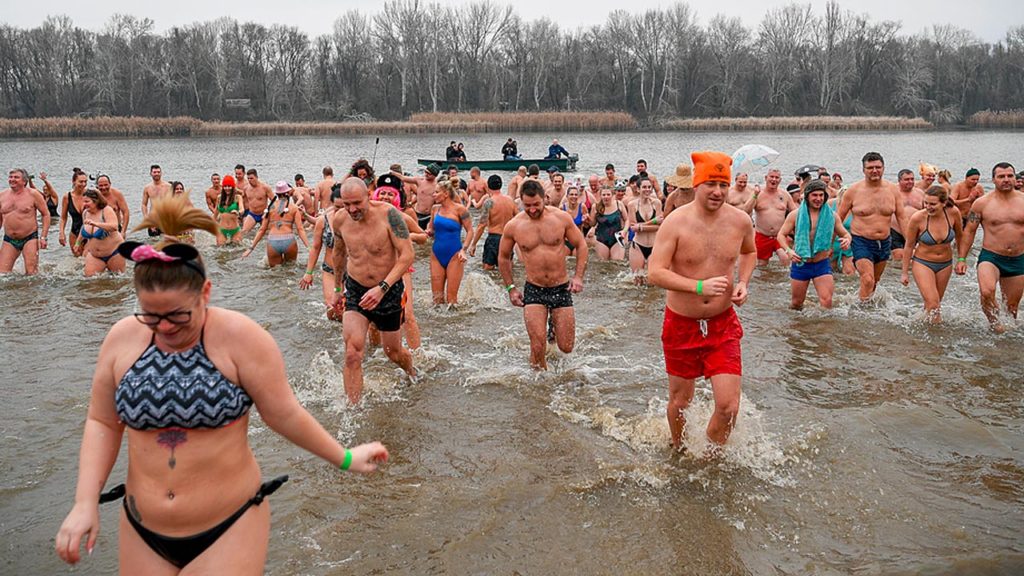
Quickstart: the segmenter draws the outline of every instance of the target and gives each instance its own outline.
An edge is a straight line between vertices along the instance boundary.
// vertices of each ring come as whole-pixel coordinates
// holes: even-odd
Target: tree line
[[[26,29],[0,25],[0,116],[12,118],[60,116],[190,116],[207,120],[393,120],[418,112],[578,110],[622,110],[648,122],[671,117],[830,115],[889,115],[922,117],[937,123],[956,123],[981,110],[1024,109],[1024,25],[1011,26],[1003,40],[990,44],[956,25],[938,25],[919,35],[901,34],[901,23],[842,10],[834,0],[819,15],[808,5],[794,3],[770,9],[755,30],[746,27],[739,18],[718,14],[702,26],[687,3],[636,13],[615,9],[601,25],[569,29],[546,17],[525,20],[509,6],[486,0],[456,7],[413,0],[389,0],[378,14],[346,11],[335,20],[332,33],[313,37],[296,27],[221,19],[155,32],[152,19],[114,14],[100,32],[81,29],[65,16],[49,17],[38,27]]]

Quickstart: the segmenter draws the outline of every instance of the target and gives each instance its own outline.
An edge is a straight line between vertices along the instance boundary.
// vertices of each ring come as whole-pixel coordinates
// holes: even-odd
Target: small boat
[[[438,164],[443,170],[450,166],[455,166],[458,170],[463,171],[476,167],[484,171],[505,171],[514,172],[521,166],[538,165],[541,171],[545,171],[552,166],[562,172],[575,171],[578,158],[578,154],[572,154],[568,158],[552,159],[493,160],[487,160],[460,162],[449,162],[444,160],[418,159],[417,164],[426,166],[432,164]]]

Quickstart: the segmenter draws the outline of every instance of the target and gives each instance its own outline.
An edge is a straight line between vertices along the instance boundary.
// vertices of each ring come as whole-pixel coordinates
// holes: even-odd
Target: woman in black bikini
[[[256,404],[263,422],[293,443],[327,461],[332,467],[370,473],[389,456],[385,446],[375,442],[346,450],[298,403],[287,380],[282,353],[268,332],[242,313],[209,306],[212,287],[199,254],[193,246],[176,243],[151,246],[127,241],[118,252],[135,262],[134,279],[139,312],[116,323],[105,338],[97,360],[81,449],[75,503],[56,536],[55,550],[66,563],[78,563],[83,537],[90,553],[98,535],[100,494],[116,461],[126,425],[128,458],[126,484],[103,496],[105,501],[124,497],[119,527],[119,561],[121,574],[174,574],[187,566],[191,574],[262,574],[269,534],[270,509],[263,499],[288,479],[284,476],[261,485],[261,471],[248,442],[249,407]],[[205,212],[185,204],[181,198],[157,198],[151,212],[134,230],[156,227],[173,236],[198,228],[216,234],[217,223]]]
[[[82,255],[81,247],[77,244],[82,225],[82,211],[83,195],[87,187],[88,177],[86,173],[78,168],[73,168],[73,188],[64,198],[61,207],[59,234],[59,242],[62,246],[69,245],[74,256]],[[65,235],[66,223],[70,215],[71,222],[70,235]]]
[[[625,256],[625,247],[620,238],[627,226],[628,219],[624,204],[615,198],[615,191],[609,188],[603,188],[600,193],[600,200],[591,209],[590,221],[595,223],[594,229],[595,251],[598,258],[602,260],[622,260]]]
[[[924,197],[924,208],[913,214],[909,219],[904,232],[907,240],[903,262],[901,282],[905,286],[909,284],[909,269],[913,260],[912,271],[915,282],[922,296],[928,321],[936,324],[941,322],[940,305],[953,270],[953,241],[960,245],[963,232],[961,215],[943,186],[937,184],[926,189]]]
[[[118,229],[118,219],[114,208],[108,204],[103,196],[98,190],[90,188],[84,192],[82,214],[83,224],[78,242],[80,250],[84,250],[85,258],[84,276],[89,277],[107,270],[117,274],[126,270],[126,260],[118,253],[117,248],[124,240]]]
[[[647,178],[639,179],[639,197],[628,204],[627,211],[629,219],[629,228],[635,233],[629,253],[630,268],[634,274],[634,282],[639,285],[646,284],[646,269],[648,260],[652,251],[656,233],[662,220],[661,202],[656,198],[653,183]]]

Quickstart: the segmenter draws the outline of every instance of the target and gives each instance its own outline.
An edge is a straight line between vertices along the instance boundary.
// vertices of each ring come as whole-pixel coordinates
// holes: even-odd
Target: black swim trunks
[[[905,248],[906,244],[906,239],[900,231],[891,228],[890,231],[891,249],[901,249]]]
[[[377,307],[372,310],[365,310],[360,307],[359,303],[363,297],[371,288],[363,286],[347,275],[345,281],[345,310],[357,312],[364,316],[382,332],[393,332],[400,329],[403,318],[402,296],[404,289],[404,283],[400,278],[384,295]]]
[[[417,222],[421,229],[426,230],[431,218],[431,214],[429,213],[424,214],[417,212],[415,212],[417,216]]]
[[[490,266],[497,266],[498,262],[499,247],[502,234],[488,233],[485,243],[482,259],[483,263]]]
[[[550,310],[566,307],[572,307],[573,304],[568,282],[557,286],[549,287],[538,286],[526,281],[523,293],[523,297],[524,305],[544,305]]]

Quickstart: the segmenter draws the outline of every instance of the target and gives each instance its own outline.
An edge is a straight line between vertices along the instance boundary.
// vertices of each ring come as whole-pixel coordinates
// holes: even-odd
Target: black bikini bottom
[[[180,537],[165,536],[145,528],[130,512],[127,502],[123,503],[128,521],[151,549],[176,567],[183,568],[205,551],[237,521],[251,506],[259,504],[288,480],[288,476],[284,475],[262,484],[255,496],[243,504],[235,513],[219,524],[205,531],[190,536]],[[122,484],[101,495],[100,503],[112,501],[125,497],[125,486]]]

